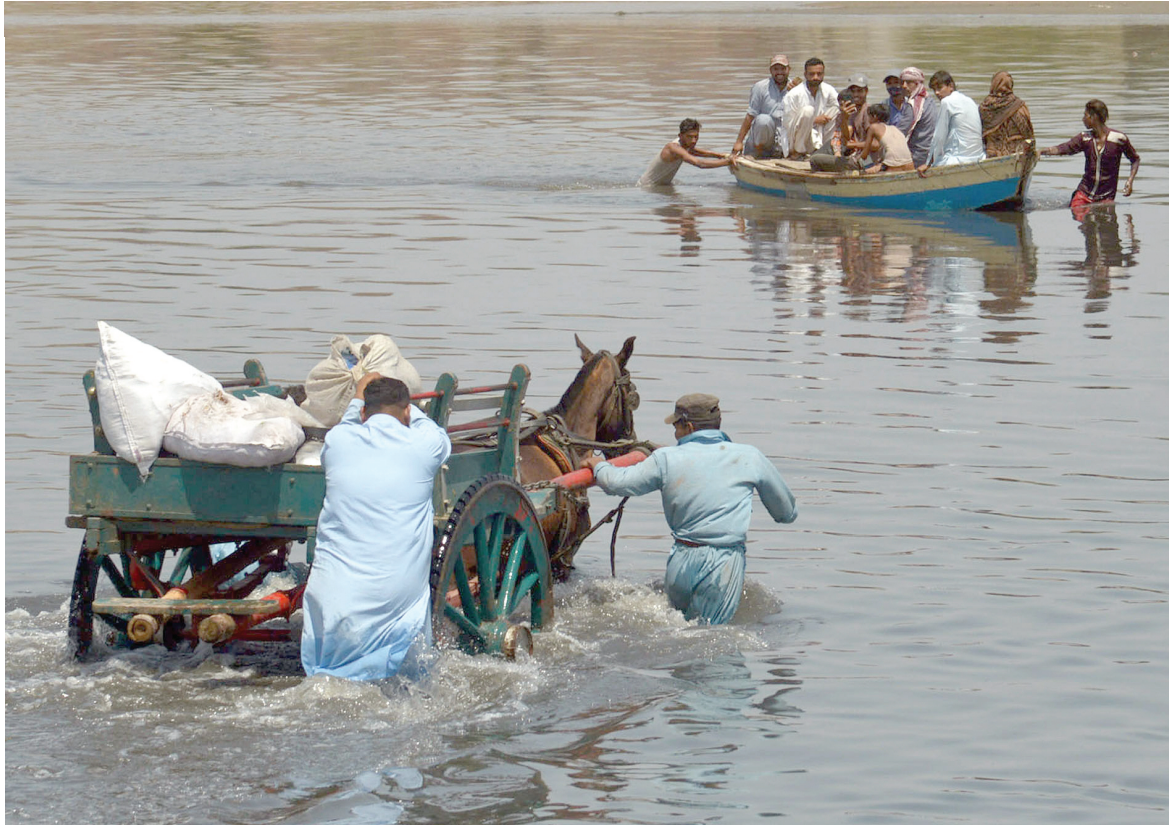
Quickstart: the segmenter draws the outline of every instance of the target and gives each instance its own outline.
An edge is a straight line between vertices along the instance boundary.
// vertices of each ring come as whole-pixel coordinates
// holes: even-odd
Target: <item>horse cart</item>
[[[301,605],[305,566],[290,560],[295,544],[304,544],[305,561],[312,567],[317,522],[326,484],[322,467],[292,462],[265,468],[239,467],[161,456],[143,480],[133,464],[118,458],[103,434],[92,370],[83,377],[94,428],[94,453],[70,456],[69,527],[85,530],[70,598],[69,639],[75,657],[89,654],[96,636],[114,646],[290,639],[289,616]],[[563,565],[570,563],[583,534],[566,535],[563,516],[580,513],[582,495],[551,481],[522,486],[519,473],[522,405],[531,374],[526,366],[517,364],[504,383],[463,389],[449,372],[439,377],[434,390],[412,397],[434,421],[446,428],[456,448],[434,480],[434,542],[431,581],[433,622],[437,641],[455,642],[468,652],[512,655],[532,645],[531,632],[552,622],[554,569],[550,544]],[[287,395],[291,389],[269,382],[259,361],[248,360],[241,377],[221,383],[239,398],[257,394]]]

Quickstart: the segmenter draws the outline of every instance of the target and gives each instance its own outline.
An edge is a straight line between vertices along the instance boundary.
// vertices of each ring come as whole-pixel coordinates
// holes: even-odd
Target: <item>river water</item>
[[[6,3],[6,294],[5,819],[18,822],[1166,823],[1168,818],[1168,361],[1167,6],[961,6],[917,18],[902,4],[835,5],[32,4]],[[92,448],[80,377],[96,360],[96,321],[104,320],[218,377],[233,376],[254,355],[278,381],[301,382],[336,334],[390,333],[427,380],[448,369],[464,382],[497,381],[518,361],[533,369],[529,406],[552,405],[579,365],[573,336],[614,351],[632,334],[641,437],[669,442],[663,419],[680,393],[703,390],[722,397],[726,431],[771,456],[799,498],[800,520],[777,527],[758,506],[750,536],[746,601],[730,627],[696,627],[669,609],[660,586],[669,541],[656,497],[630,501],[610,578],[608,531],[590,538],[531,659],[512,663],[445,652],[428,683],[394,689],[301,675],[295,646],[118,652],[79,666],[66,653],[66,605],[81,532],[65,528],[68,456]],[[1135,195],[1078,223],[1064,206],[1082,170],[1080,158],[1043,160],[1022,214],[899,217],[787,204],[738,189],[725,170],[682,169],[671,189],[644,192],[631,185],[683,116],[704,122],[701,146],[729,149],[751,85],[775,51],[825,58],[829,83],[910,64],[951,70],[961,89],[980,100],[994,71],[1011,70],[1044,146],[1076,133],[1086,98],[1102,97],[1143,156]],[[617,503],[594,493],[595,519]]]

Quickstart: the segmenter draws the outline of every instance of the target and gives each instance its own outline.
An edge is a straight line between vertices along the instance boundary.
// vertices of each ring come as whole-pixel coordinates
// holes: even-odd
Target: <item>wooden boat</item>
[[[758,159],[746,156],[737,156],[730,168],[741,187],[785,198],[885,210],[953,211],[958,210],[1019,208],[1025,196],[1030,176],[1037,160],[1036,152],[1031,148],[1026,152],[993,158],[974,163],[931,168],[922,176],[916,171],[867,175],[860,172],[813,172],[808,161],[778,159]]]

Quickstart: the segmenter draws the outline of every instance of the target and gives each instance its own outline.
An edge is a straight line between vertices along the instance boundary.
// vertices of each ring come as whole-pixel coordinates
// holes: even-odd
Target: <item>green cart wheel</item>
[[[457,501],[436,543],[432,583],[432,612],[436,643],[455,642],[470,653],[499,653],[511,658],[522,648],[531,652],[531,632],[553,622],[552,572],[539,518],[525,490],[513,479],[500,475],[488,475],[474,482]]]

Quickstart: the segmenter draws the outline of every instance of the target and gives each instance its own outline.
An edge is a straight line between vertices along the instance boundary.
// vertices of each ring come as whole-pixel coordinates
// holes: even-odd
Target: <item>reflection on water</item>
[[[1071,263],[1068,268],[1087,280],[1085,313],[1100,313],[1106,310],[1113,280],[1130,278],[1129,270],[1138,264],[1139,241],[1135,233],[1133,215],[1127,214],[1124,218],[1124,230],[1120,231],[1116,205],[1112,203],[1092,207],[1082,211],[1080,219],[1075,215],[1085,242],[1085,259],[1079,263]]]
[[[944,219],[822,209],[804,210],[779,205],[745,204],[731,209],[732,219],[754,262],[751,271],[771,284],[781,308],[800,296],[807,314],[816,315],[820,298],[831,284],[842,288],[841,312],[853,319],[911,323],[937,313],[971,313],[972,278],[978,279],[982,290],[977,302],[978,312],[991,317],[1008,316],[1026,311],[1037,277],[1037,254],[1026,213],[972,213]],[[1014,334],[1001,334],[1007,342]]]
[[[796,311],[813,318],[825,312],[824,295],[831,286],[841,287],[840,312],[852,319],[909,323],[940,313],[967,314],[974,312],[992,320],[1024,315],[1029,311],[1038,277],[1038,257],[1027,212],[965,213],[945,217],[896,215],[822,207],[812,209],[750,192],[732,191],[728,207],[712,207],[686,201],[672,188],[665,188],[673,202],[653,208],[668,233],[680,237],[680,257],[700,257],[705,232],[722,232],[731,227],[745,244],[753,276],[773,289],[780,318]],[[1077,224],[1085,240],[1086,258],[1065,268],[1087,279],[1087,314],[1105,311],[1112,278],[1127,278],[1126,270],[1137,266],[1140,247],[1131,214],[1123,216],[1121,234],[1116,205],[1109,203],[1084,212]],[[1009,344],[1032,332],[999,328],[989,334],[989,342]],[[979,297],[972,298],[973,280],[980,285]]]
[[[703,238],[700,232],[700,219],[715,216],[727,216],[727,210],[707,208],[695,203],[681,203],[675,202],[664,206],[654,208],[653,213],[661,218],[670,231],[678,235],[680,240],[679,256],[693,258],[699,255]],[[668,189],[660,187],[658,191]]]

